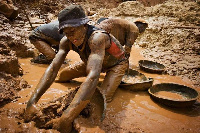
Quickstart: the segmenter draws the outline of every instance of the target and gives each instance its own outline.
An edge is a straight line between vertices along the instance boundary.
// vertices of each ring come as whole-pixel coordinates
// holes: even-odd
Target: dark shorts
[[[33,43],[36,41],[43,41],[47,43],[51,46],[56,47],[58,47],[60,42],[55,40],[56,39],[50,38],[52,37],[47,36],[38,30],[37,31],[37,27],[35,30],[33,30],[29,37],[30,42]]]

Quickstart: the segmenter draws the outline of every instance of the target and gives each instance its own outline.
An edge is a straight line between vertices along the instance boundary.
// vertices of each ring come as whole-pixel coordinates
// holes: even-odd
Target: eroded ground
[[[200,7],[198,3],[193,1],[186,2],[175,0],[177,1],[170,1],[150,7],[144,7],[141,3],[132,1],[133,2],[116,3],[111,6],[103,6],[97,3],[93,3],[89,1],[80,3],[89,10],[94,12],[94,15],[90,16],[93,24],[99,17],[120,17],[131,21],[138,17],[145,18],[149,23],[149,28],[137,39],[131,54],[130,61],[131,67],[136,69],[147,76],[154,78],[154,84],[163,83],[176,83],[188,86],[193,88],[200,92],[200,26]],[[83,82],[84,78],[77,79],[71,83],[61,83],[63,84],[54,83],[39,101],[38,106],[43,111],[43,115],[38,115],[31,123],[24,123],[22,117],[25,106],[41,76],[48,65],[39,65],[30,63],[30,58],[37,52],[27,39],[31,29],[24,15],[20,14],[16,21],[11,22],[0,14],[0,37],[0,50],[1,72],[7,72],[0,74],[0,90],[1,94],[0,123],[0,132],[58,132],[51,129],[38,129],[44,128],[44,124],[48,121],[53,118],[59,117],[61,112],[68,103],[63,101],[63,97],[71,92]],[[114,100],[108,105],[107,112],[105,119],[101,122],[102,106],[103,102],[101,96],[97,91],[86,111],[74,121],[74,128],[80,132],[148,132],[164,132],[168,133],[187,132],[196,133],[200,132],[200,98],[192,107],[180,109],[167,107],[157,103],[152,100],[147,92],[133,92],[119,88],[116,93]],[[34,27],[54,19],[59,10],[63,8],[62,1],[53,3],[53,1],[47,2],[42,1],[38,3],[33,2],[31,8],[27,11],[30,15]],[[139,70],[138,63],[139,59],[147,59],[159,62],[167,66],[166,75],[149,74]],[[71,53],[67,58],[71,60],[70,64],[80,59],[75,53]],[[102,74],[100,81],[103,80],[104,74]],[[59,100],[62,102],[55,102],[55,98]],[[44,111],[51,110],[50,114]]]

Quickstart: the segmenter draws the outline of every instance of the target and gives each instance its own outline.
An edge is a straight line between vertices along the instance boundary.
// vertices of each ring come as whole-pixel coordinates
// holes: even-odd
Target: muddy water
[[[186,100],[188,99],[180,94],[173,92],[175,93],[171,92],[161,91],[154,94],[160,97],[169,99],[180,100]]]
[[[92,117],[87,120],[87,122],[83,122],[91,125],[86,127],[83,123],[83,126],[80,130],[82,132],[87,132],[92,131],[96,128],[99,132],[99,127],[107,132],[145,132],[150,133],[148,132],[156,133],[160,132],[164,133],[193,132],[199,133],[200,129],[200,105],[197,101],[194,106],[190,108],[183,109],[179,109],[163,106],[157,103],[152,100],[147,92],[133,92],[125,90],[118,89],[112,102],[108,104],[107,113],[106,117],[102,123]],[[154,84],[163,83],[176,83],[188,86],[194,88],[191,82],[187,79],[182,79],[181,77],[165,75],[149,74],[139,70],[138,65],[138,61],[145,58],[140,55],[141,48],[137,47],[134,47],[131,54],[130,61],[131,66],[147,76],[155,79]],[[96,115],[100,112],[95,113],[97,114],[92,114],[96,117],[102,114]],[[96,110],[100,109],[100,107],[96,107]],[[195,88],[199,91],[200,91],[200,88]],[[79,123],[80,124],[82,120],[80,120]]]
[[[100,102],[98,94],[93,97],[92,102],[96,104],[93,113],[91,117],[86,119],[80,118],[76,120],[76,125],[80,125],[77,129],[81,132],[121,132],[162,132],[166,133],[189,132],[196,132],[196,133],[200,131],[200,108],[199,99],[192,108],[179,109],[171,108],[163,106],[157,103],[152,100],[147,92],[133,92],[121,89],[118,89],[112,102],[108,104],[106,117],[103,122],[100,122],[100,118],[102,113],[102,102]],[[46,69],[47,65],[30,64],[30,59],[18,59],[24,71],[24,75],[23,77],[29,84],[32,88],[25,89],[19,92],[20,98],[12,103],[6,105],[4,108],[10,110],[10,114],[15,114],[15,112],[20,111],[25,108],[26,104],[38,82],[40,78]],[[73,83],[54,83],[42,97],[39,101],[39,103],[49,102],[50,100],[63,95],[71,88],[75,87],[81,84],[84,80],[84,78],[79,78]],[[5,123],[0,125],[0,129],[6,127],[9,132],[20,131],[20,128],[24,127],[28,128],[31,132],[38,132],[38,129],[35,129],[33,124],[31,123],[25,125],[22,121],[17,120],[11,115],[7,119],[3,114],[0,118],[0,123]],[[194,88],[191,82],[187,79],[182,79],[179,77],[164,75],[150,74],[140,71],[148,77],[154,78],[154,84],[166,82],[171,82],[186,85]],[[140,59],[144,59],[140,54],[141,49],[137,47],[134,47],[130,59],[130,63],[132,67],[139,70],[138,66],[138,62]],[[79,56],[75,53],[71,52],[67,58],[72,60],[71,64],[79,60]],[[101,81],[105,75],[101,74]],[[199,91],[200,91],[200,88],[195,88]],[[64,65],[61,67],[65,67]]]
[[[184,79],[178,76],[163,75],[157,74],[146,73],[146,72],[140,70],[139,67],[138,62],[139,60],[143,60],[145,59],[140,53],[140,51],[143,49],[139,47],[135,47],[132,49],[131,58],[130,56],[130,61],[131,67],[135,69],[144,74],[145,74],[146,77],[150,77],[154,79],[154,84],[165,83],[175,83],[185,85],[189,87],[191,87],[198,90],[199,92],[200,90],[200,88],[195,88],[195,87],[191,81],[189,79],[185,78]],[[163,65],[165,65],[164,63]]]

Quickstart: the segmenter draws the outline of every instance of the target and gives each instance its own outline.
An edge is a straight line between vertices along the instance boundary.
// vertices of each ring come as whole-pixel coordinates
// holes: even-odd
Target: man
[[[38,49],[38,51],[42,53],[43,55],[40,54],[40,55],[32,59],[31,61],[35,63],[47,64],[51,63],[51,62],[54,58],[59,48],[59,45],[60,41],[64,36],[64,35],[59,33],[58,31],[59,27],[59,22],[57,21],[53,21],[53,22],[46,24],[44,24],[38,27],[33,30],[29,37],[30,42]]]
[[[59,28],[59,23],[57,20],[50,23],[39,26],[32,31],[29,37],[30,42],[34,45],[36,49],[38,49],[39,52],[42,53],[32,59],[31,58],[31,62],[42,64],[50,64],[53,59],[55,56],[59,48],[59,45],[60,41],[64,36],[65,35],[61,34],[58,32]]]
[[[15,19],[18,15],[18,8],[14,6],[12,1],[10,0],[0,0],[0,13],[4,14],[7,18],[11,20]]]
[[[134,23],[128,21],[128,20],[116,18],[102,18],[98,20],[97,27],[101,29],[103,29],[114,36],[121,44],[123,46],[125,46],[125,50],[127,58],[129,58],[132,46],[137,38],[139,34],[143,33],[148,26],[147,22],[144,20],[140,18],[135,20]]]
[[[97,22],[97,26],[101,29],[103,29],[109,33],[111,33],[117,39],[118,39],[123,46],[125,45],[126,55],[128,57],[130,56],[131,48],[133,44],[138,36],[139,33],[143,33],[146,28],[147,28],[148,24],[142,19],[136,19],[134,23],[132,23],[126,20],[117,18],[100,18]],[[31,42],[43,55],[40,54],[40,55],[31,60],[32,62],[37,63],[41,63],[48,64],[52,61],[56,54],[52,48],[53,46],[56,50],[58,50],[58,46],[60,41],[64,35],[58,33],[58,28],[59,24],[57,20],[48,24],[45,24],[38,27],[34,30],[33,31],[29,37],[29,38]]]
[[[58,17],[59,23],[59,29],[61,33],[64,32],[66,36],[61,41],[59,50],[52,62],[45,72],[35,90],[33,94],[27,104],[25,115],[25,120],[29,121],[33,114],[36,109],[35,105],[39,99],[50,86],[54,81],[59,70],[66,56],[70,50],[76,51],[80,55],[82,62],[78,65],[73,67],[68,67],[63,71],[67,72],[59,75],[58,81],[68,81],[75,78],[86,76],[85,81],[81,84],[80,88],[76,94],[74,98],[68,107],[64,112],[60,118],[56,119],[52,122],[54,128],[62,132],[67,133],[71,131],[73,121],[85,107],[89,102],[96,89],[99,78],[101,72],[106,72],[105,78],[101,86],[100,85],[100,90],[107,102],[111,101],[115,91],[120,83],[123,76],[128,66],[128,61],[124,54],[124,50],[120,43],[113,36],[102,30],[100,30],[91,25],[86,24],[89,20],[85,14],[81,6],[75,5],[71,5],[66,8],[60,12]]]

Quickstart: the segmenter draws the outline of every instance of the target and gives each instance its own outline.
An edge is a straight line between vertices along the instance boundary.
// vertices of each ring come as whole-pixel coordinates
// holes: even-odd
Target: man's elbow
[[[95,71],[91,71],[88,75],[87,77],[91,80],[93,80],[93,81],[98,79],[100,75],[100,72]]]

